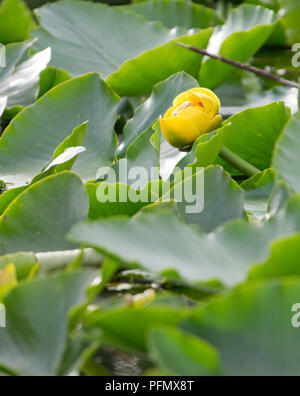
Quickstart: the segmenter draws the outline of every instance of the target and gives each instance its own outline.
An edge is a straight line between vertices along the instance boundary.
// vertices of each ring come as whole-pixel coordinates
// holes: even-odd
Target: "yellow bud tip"
[[[213,131],[221,126],[222,122],[222,116],[218,114],[221,105],[219,99],[211,90],[204,88],[194,88],[182,93],[175,98],[173,102],[173,106],[169,108],[164,117],[159,117],[161,130],[165,138],[169,143],[171,145],[177,148],[183,148],[192,145],[196,139],[200,136]]]

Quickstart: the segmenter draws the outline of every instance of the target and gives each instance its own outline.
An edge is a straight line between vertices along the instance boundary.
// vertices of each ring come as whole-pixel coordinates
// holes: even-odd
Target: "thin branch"
[[[240,61],[231,60],[222,56],[209,53],[208,51],[179,42],[175,42],[175,44],[182,47],[192,51],[209,57],[230,65],[247,71],[255,74],[261,77],[275,81],[280,84],[290,87],[299,89],[299,84],[295,82],[288,80],[267,72],[261,69],[239,62]]]

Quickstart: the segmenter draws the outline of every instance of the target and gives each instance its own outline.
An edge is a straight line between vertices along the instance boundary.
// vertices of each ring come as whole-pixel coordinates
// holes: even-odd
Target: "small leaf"
[[[274,12],[263,7],[245,4],[237,8],[232,9],[225,24],[219,27],[215,28],[214,33],[210,40],[207,51],[213,54],[218,54],[230,59],[245,62],[258,51],[260,47],[264,44],[274,30],[276,20],[276,16]],[[200,71],[199,80],[201,85],[213,89],[222,83],[230,74],[235,69],[231,66],[220,62],[211,58],[205,58]]]
[[[34,24],[30,11],[27,7],[26,3],[21,0],[4,0],[1,5],[0,12],[0,42],[4,44],[15,42],[19,42],[23,41],[27,39],[31,28]]]
[[[1,238],[0,251],[1,255],[9,253],[13,253],[22,251],[27,252],[44,252],[74,249],[74,245],[65,240],[65,236],[73,225],[87,217],[88,209],[88,201],[86,192],[82,183],[79,177],[69,172],[64,172],[44,179],[32,185],[16,198],[8,208],[4,212],[0,219],[0,234]],[[34,218],[31,216],[34,212]]]
[[[0,367],[10,373],[23,376],[56,376],[58,371],[66,343],[68,315],[72,308],[85,300],[85,289],[94,277],[94,273],[89,271],[82,271],[56,275],[40,280],[21,284],[10,293],[5,299],[7,327],[0,332]]]

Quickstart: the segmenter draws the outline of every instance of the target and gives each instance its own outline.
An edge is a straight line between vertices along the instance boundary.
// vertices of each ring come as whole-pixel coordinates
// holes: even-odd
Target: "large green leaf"
[[[4,212],[0,219],[0,232],[1,238],[0,251],[0,255],[23,251],[33,252],[66,250],[74,248],[74,245],[65,240],[65,236],[74,224],[85,219],[88,213],[88,199],[84,186],[78,176],[69,172],[64,172],[44,179],[31,186],[15,199]]]
[[[133,4],[129,6],[126,6],[127,9],[135,12],[138,14],[143,15],[149,20],[162,22],[166,27],[172,28],[175,26],[182,26],[188,28],[199,28],[204,29],[222,23],[221,19],[214,10],[210,9],[198,4],[195,4],[189,1],[181,0],[153,0],[140,3]]]
[[[67,341],[67,324],[69,311],[76,305],[84,301],[85,297],[85,290],[95,275],[91,272],[73,272],[54,276],[41,280],[23,284],[13,290],[5,299],[7,328],[0,329],[0,369],[12,374],[26,376],[53,376],[57,374]]]
[[[192,77],[184,73],[178,73],[170,77],[165,81],[157,84],[154,88],[151,97],[137,109],[135,115],[131,121],[129,121],[124,130],[124,142],[119,151],[123,154],[128,147],[128,145],[134,141],[140,134],[151,126],[161,114],[163,116],[171,105],[175,97],[184,91],[198,86],[197,81]]]
[[[1,5],[0,12],[0,43],[5,44],[15,42],[19,42],[23,41],[28,38],[30,29],[33,25],[33,19],[30,12],[25,3],[21,0],[4,0]]]
[[[274,152],[273,165],[279,178],[283,180],[294,190],[300,192],[299,156],[300,142],[300,136],[299,132],[300,128],[300,113],[298,113],[290,121],[285,128],[276,145]]]
[[[128,263],[137,262],[151,271],[161,271],[171,268],[175,269],[183,276],[192,281],[218,279],[227,284],[232,285],[245,280],[251,265],[262,261],[269,256],[269,245],[272,241],[300,231],[300,200],[298,196],[289,202],[286,208],[281,209],[276,216],[272,218],[263,225],[257,226],[244,220],[239,220],[228,224],[211,234],[202,234],[197,230],[182,223],[178,217],[172,212],[162,210],[158,213],[145,212],[132,219],[116,218],[80,224],[74,227],[70,234],[70,239],[78,243],[86,244],[99,250],[107,255],[120,258]]]
[[[49,4],[37,10],[37,14],[40,19],[41,28],[33,32],[33,36],[38,37],[39,41],[35,45],[35,50],[40,50],[51,45],[53,52],[51,64],[59,68],[63,68],[74,76],[93,71],[99,72],[104,79],[117,70],[125,61],[136,57],[143,52],[161,45],[186,33],[186,29],[179,29],[169,30],[158,23],[148,22],[145,18],[128,11],[109,7],[105,5],[88,2],[68,1],[63,1],[53,4]]]
[[[46,94],[33,105],[27,108],[16,116],[5,131],[0,140],[0,176],[5,182],[17,186],[22,185],[31,180],[33,176],[40,172],[52,157],[54,150],[69,136],[73,129],[84,122],[89,121],[88,128],[84,143],[86,150],[77,161],[75,169],[83,178],[90,179],[94,178],[99,167],[111,164],[114,157],[116,142],[114,131],[118,101],[116,96],[96,74],[90,74],[71,80],[57,86]]]
[[[187,333],[175,328],[168,326],[156,326],[150,331],[149,340],[150,352],[154,359],[162,369],[166,369],[176,375],[199,376],[207,376],[218,375],[220,371],[219,366],[219,357],[217,351],[207,343]]]
[[[299,293],[300,283],[299,278],[289,280],[251,285],[242,287],[236,291],[212,301],[195,313],[189,320],[184,323],[184,328],[189,330],[211,343],[220,351],[222,372],[226,375],[239,376],[283,376],[288,375],[299,376],[300,372],[299,363],[300,356],[299,337],[299,329],[292,327],[292,320],[294,314],[291,309],[299,300]]]
[[[231,11],[225,24],[215,29],[213,36],[212,36],[207,50],[214,54],[219,54],[225,57],[243,62],[246,62],[249,58],[255,54],[268,38],[274,29],[276,18],[274,12],[263,7],[245,4]],[[200,84],[213,89],[222,83],[234,69],[233,67],[207,57],[204,61],[200,71]]]
[[[248,109],[229,118],[223,125],[222,132],[225,137],[225,146],[244,159],[259,169],[264,170],[270,167],[271,163],[272,155],[275,143],[290,115],[289,109],[285,106],[283,102],[276,102],[266,106]]]

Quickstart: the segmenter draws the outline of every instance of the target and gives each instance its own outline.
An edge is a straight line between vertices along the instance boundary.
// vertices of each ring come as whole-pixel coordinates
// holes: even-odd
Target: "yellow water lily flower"
[[[180,148],[185,148],[191,146],[198,137],[202,135],[210,132],[220,127],[222,123],[222,116],[218,115],[220,108],[220,100],[211,90],[204,88],[193,88],[177,96],[173,101],[173,105],[160,120],[161,130],[165,138],[173,147]]]

